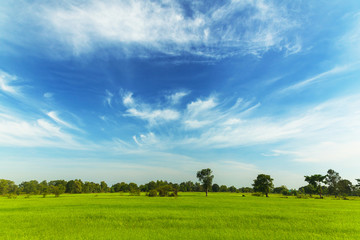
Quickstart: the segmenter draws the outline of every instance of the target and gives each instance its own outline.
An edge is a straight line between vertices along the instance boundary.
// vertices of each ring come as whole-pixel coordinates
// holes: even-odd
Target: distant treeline
[[[37,180],[25,181],[18,185],[10,180],[0,179],[0,195],[12,194],[17,195],[23,194],[32,195],[36,195],[40,194],[44,196],[51,194],[58,196],[64,193],[74,194],[87,193],[91,193],[126,192],[132,195],[138,195],[142,192],[148,192],[152,194],[158,193],[160,196],[175,195],[179,192],[204,192],[205,190],[203,185],[197,182],[187,181],[179,184],[161,180],[151,181],[142,185],[138,185],[132,182],[130,183],[121,182],[115,184],[110,187],[106,182],[102,181],[98,183],[91,182],[78,179],[68,181],[62,180],[53,180],[48,182],[45,180],[39,183]],[[245,187],[237,188],[233,186],[219,185],[215,183],[210,185],[209,192],[222,192],[245,193],[262,192],[261,186],[265,184],[260,184],[260,188],[256,181],[258,181],[260,176],[267,176],[270,181],[269,193],[274,193],[286,195],[313,194],[327,195],[342,196],[360,196],[360,179],[356,179],[358,185],[354,185],[348,180],[341,178],[338,173],[330,169],[325,176],[318,174],[310,176],[305,176],[305,179],[309,184],[298,189],[289,189],[283,185],[279,187],[272,187],[272,180],[269,175],[260,174],[254,182],[253,187]]]

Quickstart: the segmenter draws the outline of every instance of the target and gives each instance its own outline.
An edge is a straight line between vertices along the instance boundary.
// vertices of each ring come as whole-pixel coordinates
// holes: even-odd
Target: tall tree
[[[331,169],[330,168],[327,172],[327,174],[324,182],[328,185],[328,188],[329,194],[337,196],[339,192],[339,189],[338,184],[341,179],[340,174],[335,171]]]
[[[212,183],[214,176],[212,174],[212,170],[208,168],[206,169],[202,169],[202,170],[197,172],[197,177],[202,184],[204,189],[206,193],[206,196],[208,196],[208,192],[211,187],[212,187]]]
[[[352,184],[349,180],[345,179],[343,179],[339,181],[338,184],[339,189],[339,193],[344,196],[349,195],[352,193],[353,188]]]
[[[272,181],[274,180],[270,177],[270,175],[263,174],[259,174],[255,180],[254,179],[254,184],[252,184],[255,192],[260,192],[264,193],[268,198],[268,194],[274,186]]]
[[[314,174],[316,175],[308,176],[303,176],[305,177],[305,181],[307,182],[314,187],[314,188],[318,193],[321,199],[322,197],[322,190],[321,183],[324,183],[326,176],[325,176],[318,174]]]

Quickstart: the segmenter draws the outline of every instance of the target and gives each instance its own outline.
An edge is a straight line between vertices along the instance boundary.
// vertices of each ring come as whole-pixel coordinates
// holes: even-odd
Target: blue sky
[[[211,5],[204,1],[49,1],[41,3],[36,1],[3,1],[0,7],[0,176],[18,182],[33,179],[80,179],[113,183],[121,181],[144,183],[151,180],[162,179],[177,182],[195,179],[196,171],[209,167],[214,171],[215,183],[249,187],[259,173],[270,174],[275,180],[275,185],[299,187],[305,184],[303,175],[324,173],[331,168],[339,172],[341,176],[352,181],[359,177],[360,157],[360,5],[357,1],[255,1],[213,1]]]

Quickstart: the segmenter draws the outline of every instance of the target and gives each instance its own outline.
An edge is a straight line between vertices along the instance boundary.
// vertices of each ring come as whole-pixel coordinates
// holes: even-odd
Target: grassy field
[[[144,196],[130,196],[112,193],[101,194],[62,195],[58,198],[52,197],[32,196],[28,198],[21,196],[15,199],[0,197],[0,239],[7,239],[360,239],[360,200],[307,199],[285,198],[273,195],[269,198],[248,196],[244,197],[240,194],[232,193],[212,193],[206,198],[203,193],[182,193],[176,198],[151,198]]]

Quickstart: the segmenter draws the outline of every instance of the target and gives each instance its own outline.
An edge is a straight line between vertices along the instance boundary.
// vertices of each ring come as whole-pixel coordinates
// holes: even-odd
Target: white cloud
[[[54,125],[43,119],[31,120],[27,120],[21,119],[12,115],[4,114],[0,114],[0,146],[8,146],[12,147],[16,146],[31,147],[55,147],[59,148],[80,149],[85,149],[85,146],[76,141],[74,136],[62,131],[60,127]]]
[[[177,111],[169,109],[155,110],[150,109],[146,109],[138,110],[134,108],[127,109],[127,114],[124,114],[124,116],[130,116],[139,118],[147,121],[152,124],[154,124],[160,121],[168,121],[177,120],[180,116],[180,115]]]
[[[76,55],[92,52],[109,47],[118,47],[111,53],[126,56],[150,57],[149,51],[172,55],[190,54],[213,58],[220,58],[239,54],[243,55],[249,54],[260,55],[271,49],[281,50],[286,48],[287,53],[299,51],[301,47],[291,39],[292,31],[297,28],[296,16],[290,16],[296,11],[289,11],[284,4],[281,6],[269,1],[232,1],[214,4],[210,6],[204,2],[195,1],[190,3],[187,11],[183,6],[181,1],[143,1],[139,0],[129,1],[121,1],[109,0],[107,1],[73,1],[59,2],[55,4],[37,3],[22,3],[23,10],[22,15],[26,22],[25,26],[35,23],[40,32],[35,37],[42,37],[41,41],[51,41],[52,51],[56,50],[56,44],[60,44],[60,49],[66,46]],[[21,25],[23,21],[19,21],[9,23]],[[11,21],[9,17],[3,21]]]
[[[43,96],[46,98],[52,98],[54,94],[50,92],[46,92],[46,94],[45,92]]]
[[[192,116],[194,117],[211,109],[218,105],[217,104],[215,100],[215,98],[211,97],[206,100],[203,100],[199,99],[195,101],[194,101],[187,105],[187,113]]]
[[[3,92],[15,95],[19,94],[19,90],[18,87],[11,86],[10,82],[11,82],[17,79],[16,77],[8,74],[0,70],[0,90],[4,91]]]
[[[183,97],[187,96],[190,92],[188,91],[181,91],[177,92],[166,97],[170,100],[171,104],[178,104]]]
[[[355,96],[330,100],[314,107],[297,113],[279,118],[271,117],[250,118],[249,116],[241,121],[233,125],[223,123],[229,121],[230,123],[237,113],[233,112],[224,118],[215,119],[210,127],[204,130],[200,136],[184,139],[183,144],[195,147],[205,147],[222,148],[273,143],[278,143],[286,140],[287,142],[303,141],[308,144],[312,144],[324,141],[332,141],[355,142],[359,141],[360,131],[360,96]],[[287,151],[298,152],[298,149],[287,149]],[[219,112],[220,117],[223,112]]]
[[[211,123],[210,121],[206,121],[190,120],[185,120],[185,124],[186,128],[195,129],[203,127]]]
[[[173,109],[167,108],[155,109],[149,104],[147,104],[137,101],[132,97],[133,93],[129,92],[124,92],[126,93],[122,93],[123,103],[125,107],[127,107],[126,113],[123,115],[142,119],[143,120],[148,121],[151,125],[165,122],[172,121],[179,119],[180,115],[181,114],[177,111]]]
[[[59,124],[68,128],[72,128],[71,129],[82,131],[79,128],[63,120],[59,117],[57,112],[55,111],[51,111],[47,113],[47,117],[48,116],[54,121]]]
[[[149,133],[145,135],[146,134],[140,134],[139,137],[135,136],[133,136],[133,139],[137,145],[142,146],[147,146],[151,145],[152,146],[158,143],[158,141],[154,133],[150,132]]]
[[[106,89],[105,93],[106,91],[105,102],[108,106],[112,107],[112,99],[114,95],[109,91],[107,90]]]
[[[133,93],[131,92],[129,92],[122,90],[121,89],[120,94],[122,97],[123,102],[124,106],[128,107],[132,107],[136,105],[135,104],[134,100],[132,96],[133,96]]]
[[[303,80],[297,83],[280,90],[280,93],[287,93],[293,91],[299,90],[308,86],[309,85],[319,81],[328,79],[328,78],[340,73],[342,73],[350,69],[351,65],[345,65],[343,66],[337,66],[325,72],[319,74],[310,78]]]

